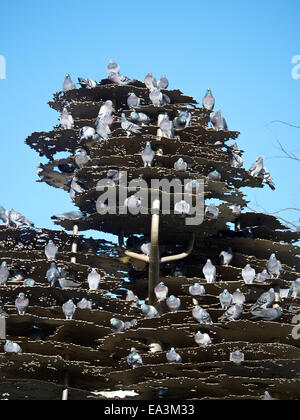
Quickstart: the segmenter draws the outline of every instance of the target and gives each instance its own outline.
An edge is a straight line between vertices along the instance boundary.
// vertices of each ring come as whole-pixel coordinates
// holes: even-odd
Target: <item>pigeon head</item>
[[[206,94],[207,96],[212,95],[212,92],[210,88],[208,88]]]
[[[113,327],[117,328],[119,326],[120,322],[118,319],[114,318],[113,317],[110,321],[110,322],[112,326]]]

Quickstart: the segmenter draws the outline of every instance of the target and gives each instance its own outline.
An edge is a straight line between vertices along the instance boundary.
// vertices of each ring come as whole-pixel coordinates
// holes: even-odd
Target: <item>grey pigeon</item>
[[[229,148],[228,147],[227,152],[229,157],[229,161],[232,167],[237,168],[239,168],[243,166],[243,162],[242,153],[239,149],[236,142],[233,142]]]
[[[264,270],[263,271],[263,272],[257,274],[255,280],[257,282],[263,283],[267,280],[271,278],[271,277],[267,271],[266,269]]]
[[[141,200],[137,197],[134,195],[131,196],[124,200],[124,206],[129,208],[130,209],[135,209],[141,207]]]
[[[71,90],[76,89],[76,85],[72,80],[69,74],[66,74],[66,75],[63,85],[63,91],[65,92]]]
[[[93,139],[93,141],[96,137],[96,131],[94,128],[87,126],[85,126],[81,128],[79,132],[79,136],[80,140],[86,140]]]
[[[61,221],[66,220],[74,220],[74,221],[83,219],[84,218],[84,214],[80,211],[70,211],[72,212],[68,212],[61,214],[54,215],[50,218],[53,220],[57,220]]]
[[[166,75],[162,75],[162,76],[157,83],[157,85],[158,89],[163,90],[167,89],[169,85],[169,82],[167,78],[166,79]]]
[[[58,269],[57,268],[56,264],[53,262],[52,262],[49,269],[46,274],[47,279],[51,286],[54,287],[55,285],[55,284],[60,277],[60,273]]]
[[[162,282],[160,282],[155,288],[154,290],[156,297],[159,303],[163,301],[167,298],[168,294],[168,287]]]
[[[262,396],[261,400],[274,400],[274,398],[272,398],[272,397],[269,393],[268,391],[265,391],[264,395]]]
[[[22,349],[21,348],[18,344],[13,342],[9,340],[7,340],[4,346],[4,352],[7,353],[13,353],[20,354],[22,353]]]
[[[4,209],[1,205],[0,207],[0,217],[4,224],[8,226],[9,226],[9,211]]]
[[[126,76],[119,73],[115,73],[111,72],[110,74],[109,72],[109,79],[113,82],[119,85],[128,85],[133,83],[136,81],[133,79],[131,79]]]
[[[291,298],[296,299],[300,294],[300,278],[291,283],[291,288],[290,286],[289,294],[293,297]]]
[[[97,86],[97,82],[94,81],[94,80],[78,77],[78,81],[82,88],[92,89],[93,88]]]
[[[109,139],[111,135],[111,131],[109,125],[105,123],[105,122],[101,120],[97,120],[96,123],[96,131],[97,139],[100,140],[102,139],[105,140]]]
[[[222,251],[219,256],[220,258],[220,262],[222,266],[229,266],[233,258],[233,253],[231,248],[230,248],[225,251]]]
[[[204,324],[214,324],[210,315],[206,310],[199,306],[197,306],[193,309],[192,314],[193,318],[197,321]]]
[[[144,255],[150,256],[151,248],[151,242],[146,242],[148,243],[143,243],[140,248]]]
[[[122,117],[121,128],[126,132],[128,138],[131,134],[140,134],[141,132],[138,125],[131,122],[127,120],[125,115],[126,114],[122,113]]]
[[[281,262],[278,260],[277,259],[275,254],[273,252],[270,257],[267,263],[267,269],[271,276],[276,278],[280,277],[282,269]]]
[[[167,361],[171,363],[175,362],[176,363],[181,363],[182,361],[182,357],[176,352],[174,348],[170,348],[172,349],[166,354]]]
[[[148,167],[147,166],[151,167],[155,156],[155,152],[152,150],[150,142],[147,142],[146,145],[145,149],[143,150],[141,154],[144,165],[144,167]]]
[[[149,72],[146,76],[144,80],[144,82],[147,88],[151,91],[157,88],[157,82],[155,78],[153,77],[152,72]]]
[[[176,161],[174,165],[174,169],[180,171],[187,171],[188,166],[186,162],[181,158],[179,158],[178,161]]]
[[[9,212],[9,222],[10,226],[15,227],[18,229],[19,227],[24,226],[33,227],[34,225],[34,223],[30,221],[30,220],[20,213],[17,212],[12,209],[10,209]]]
[[[249,171],[251,176],[257,177],[261,175],[263,173],[264,163],[264,156],[261,156],[257,158],[254,164],[250,167]]]
[[[74,193],[78,193],[79,194],[84,192],[86,190],[78,183],[78,179],[77,177],[73,177],[72,181],[71,182],[70,188],[76,192]]]
[[[177,312],[181,307],[181,302],[180,298],[176,298],[176,297],[172,295],[166,300],[166,304],[170,311],[173,312]]]
[[[199,283],[195,283],[195,284],[189,287],[189,294],[192,296],[201,296],[205,295],[206,292],[204,286],[200,285]]]
[[[92,302],[87,300],[86,298],[82,298],[82,300],[77,304],[77,308],[83,310],[92,310]]]
[[[142,357],[138,354],[135,348],[131,348],[131,351],[127,358],[127,364],[132,367],[135,368],[143,365]]]
[[[71,280],[69,280],[65,278],[59,278],[58,280],[57,278],[56,285],[57,285],[62,289],[75,289],[79,287],[81,285]]]
[[[195,180],[193,180],[185,184],[185,190],[187,193],[196,195],[197,194],[200,192],[201,187],[199,182]]]
[[[260,296],[255,304],[251,307],[250,311],[253,311],[257,309],[258,308],[265,309],[273,304],[275,300],[275,292],[273,288],[270,289],[270,290],[264,293]]]
[[[160,124],[160,128],[162,132],[162,136],[166,138],[174,138],[174,128],[172,120],[171,122],[168,115],[166,113]]]
[[[105,102],[100,108],[98,115],[98,119],[101,120],[103,119],[105,115],[111,115],[113,111],[113,102],[110,100],[106,100]]]
[[[63,111],[60,116],[60,123],[62,128],[65,129],[73,129],[74,127],[74,121],[72,115],[68,113],[67,109],[65,108],[64,107]]]
[[[45,247],[45,254],[48,261],[50,261],[55,260],[58,250],[58,248],[51,239]]]
[[[25,295],[24,293],[20,293],[15,301],[15,306],[19,315],[24,316],[29,305],[29,300]]]
[[[141,306],[141,310],[143,315],[149,318],[159,317],[157,316],[159,316],[158,312],[155,307],[148,305],[145,304]]]
[[[121,176],[119,170],[115,169],[109,169],[106,175],[108,179],[109,179],[115,183],[113,184],[118,184],[121,178]]]
[[[279,307],[262,309],[261,308],[251,312],[253,316],[252,320],[253,319],[261,318],[263,320],[268,321],[272,321],[276,320],[280,318],[283,312],[281,307],[277,306]]]
[[[244,362],[245,358],[244,353],[240,352],[242,351],[237,350],[237,351],[230,353],[230,361],[234,363],[239,365]]]
[[[75,155],[74,153],[75,158],[75,162],[78,167],[81,168],[85,167],[89,162],[90,160],[90,158],[85,150],[81,148],[79,148],[75,150]]]
[[[214,219],[218,219],[219,215],[219,210],[217,206],[213,203],[212,203],[206,207],[205,211],[205,215],[207,218]]]
[[[237,304],[232,306],[218,319],[222,322],[227,321],[231,321],[239,319],[243,312],[243,306]]]
[[[271,176],[269,171],[264,167],[263,172],[263,182],[269,186],[272,190],[274,190],[276,189],[275,184]]]
[[[131,119],[133,123],[138,124],[142,126],[146,126],[151,120],[145,113],[138,113],[134,108],[130,115]]]
[[[255,268],[254,270],[249,263],[248,263],[242,271],[242,276],[245,283],[246,284],[253,284],[254,280],[256,276]]]
[[[232,297],[233,297],[232,303],[235,305],[238,304],[238,305],[243,306],[246,300],[246,298],[244,294],[242,293],[240,289],[238,289],[233,293]]]
[[[76,310],[76,306],[71,298],[70,300],[69,300],[69,301],[64,304],[63,303],[62,309],[65,316],[67,320],[72,320],[74,315],[75,315]]]
[[[159,89],[153,89],[155,90],[151,91],[149,97],[152,104],[157,107],[166,105],[171,103],[171,101],[169,97],[161,92]]]
[[[210,337],[207,333],[203,333],[203,335],[200,331],[196,333],[194,338],[196,343],[197,344],[201,347],[205,347],[212,343],[212,341]]]
[[[174,207],[174,212],[182,215],[186,215],[190,213],[191,205],[184,200],[180,200],[182,201],[176,203]]]
[[[134,108],[142,106],[141,105],[143,100],[135,95],[135,93],[131,92],[127,100],[127,104],[130,109],[134,109]]]
[[[216,112],[211,113],[210,118],[212,125],[215,130],[222,130],[227,131],[228,129],[228,127],[225,118],[221,115],[221,111],[219,110]]]
[[[179,111],[179,116],[174,119],[174,127],[177,129],[183,129],[187,127],[191,126],[191,119],[192,117],[190,112],[186,111]]]
[[[210,88],[208,88],[204,97],[203,98],[202,103],[203,107],[209,110],[213,111],[215,104],[215,99]]]
[[[219,299],[222,309],[228,309],[232,303],[233,299],[233,296],[229,293],[227,289],[226,289],[219,295]]]
[[[204,266],[202,271],[207,282],[208,283],[215,283],[216,281],[216,268],[212,263],[210,259],[209,258]]]
[[[119,74],[120,72],[120,67],[112,58],[111,60],[110,58],[109,63],[107,67],[107,71],[108,75],[111,73]]]
[[[101,278],[100,274],[97,272],[95,268],[94,267],[88,276],[88,281],[89,289],[92,290],[98,290]]]
[[[10,274],[9,269],[8,269],[6,261],[3,261],[0,267],[0,284],[2,285],[6,285],[7,282]]]
[[[125,323],[119,319],[113,318],[110,320],[110,324],[113,331],[117,333],[125,331]]]
[[[139,298],[130,290],[127,291],[126,301],[128,302],[132,302],[134,307],[136,307],[139,301]]]
[[[211,172],[207,175],[207,178],[212,181],[219,181],[217,182],[221,181],[222,177],[220,173],[216,170],[215,170]]]

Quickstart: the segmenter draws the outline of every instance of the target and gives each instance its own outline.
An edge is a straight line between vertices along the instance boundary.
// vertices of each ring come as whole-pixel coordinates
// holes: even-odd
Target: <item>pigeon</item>
[[[131,196],[124,200],[124,206],[129,208],[130,209],[136,209],[140,207],[141,207],[141,200],[137,197],[134,195]]]
[[[132,367],[135,368],[143,365],[142,357],[138,354],[135,348],[131,348],[131,351],[127,358],[127,364]]]
[[[187,127],[191,126],[191,119],[192,117],[190,112],[186,111],[179,111],[179,116],[174,119],[174,126],[177,130],[179,129],[183,129]]]
[[[138,125],[131,122],[127,120],[125,115],[126,114],[122,113],[122,118],[121,127],[126,133],[128,138],[132,133],[135,134],[140,134],[141,132]]]
[[[252,306],[250,310],[251,312],[257,309],[258,308],[262,309],[266,309],[268,307],[272,306],[272,305],[275,301],[275,292],[273,288],[270,289],[270,290],[262,294],[258,299],[256,303]]]
[[[263,172],[264,164],[264,156],[261,156],[257,158],[254,164],[250,167],[249,171],[251,176],[256,177],[260,176]]]
[[[241,305],[236,304],[232,306],[218,319],[222,322],[227,321],[229,321],[227,322],[239,319],[243,312],[243,306]]]
[[[203,98],[202,102],[203,108],[208,109],[208,110],[213,111],[215,104],[215,99],[210,88],[208,88],[204,97]]]
[[[111,60],[110,58],[109,63],[107,67],[107,72],[109,76],[110,73],[119,74],[120,72],[120,67],[112,58]]]
[[[10,209],[8,214],[9,218],[9,222],[10,226],[15,227],[18,229],[19,227],[24,226],[33,227],[34,225],[34,223],[30,221],[30,220],[20,213],[15,211],[12,209]]]
[[[82,298],[82,300],[77,304],[77,308],[83,310],[92,310],[92,302],[87,300],[86,298]]]
[[[2,263],[0,267],[0,284],[2,285],[6,285],[7,282],[10,275],[9,269],[8,269],[6,261],[2,262]]]
[[[108,179],[109,179],[114,182],[115,185],[119,184],[121,177],[119,170],[115,169],[109,169],[106,175]]]
[[[134,307],[137,307],[137,305],[139,302],[139,298],[135,295],[134,294],[131,290],[128,290],[127,292],[126,301],[128,302],[132,302]]]
[[[193,318],[197,321],[204,324],[214,324],[210,315],[206,310],[199,306],[197,306],[193,309],[192,314]]]
[[[167,89],[169,85],[169,82],[167,78],[166,79],[166,75],[162,75],[162,77],[160,79],[157,83],[157,85],[158,89],[163,90]]]
[[[45,247],[45,254],[48,261],[52,261],[55,260],[58,250],[58,248],[51,239]]]
[[[78,179],[77,177],[73,177],[72,182],[71,180],[70,188],[76,192],[74,193],[78,193],[79,194],[84,192],[86,190],[78,183]]]
[[[32,279],[25,279],[23,283],[24,286],[27,287],[34,287],[35,285],[35,281]]]
[[[4,209],[1,205],[0,207],[0,217],[4,224],[8,226],[9,226],[9,211]]]
[[[81,286],[80,285],[80,284],[64,278],[60,278],[56,281],[55,285],[62,289],[75,289]]]
[[[231,248],[230,248],[225,251],[222,251],[219,256],[221,265],[224,266],[229,266],[233,258],[233,253]]]
[[[91,139],[95,140],[96,138],[96,132],[94,128],[87,126],[85,126],[81,128],[79,132],[79,136],[81,141],[83,140],[87,140]]]
[[[212,112],[210,115],[210,120],[212,125],[215,130],[222,130],[227,131],[228,129],[228,127],[225,118],[221,115],[221,111],[219,110],[216,112]]]
[[[113,102],[110,100],[106,100],[106,101],[100,108],[98,115],[98,119],[101,120],[102,120],[105,115],[111,115],[113,111]]]
[[[7,340],[4,346],[4,352],[7,353],[13,353],[20,354],[22,353],[22,349],[21,348],[18,344],[13,342],[9,340]]]
[[[291,288],[290,286],[289,294],[293,297],[291,298],[296,299],[300,294],[300,278],[291,283]]]
[[[75,155],[74,153],[75,158],[75,162],[76,164],[80,169],[84,167],[89,163],[90,159],[85,149],[79,148],[75,150]]]
[[[74,315],[76,311],[76,306],[71,298],[70,300],[69,300],[69,301],[62,305],[62,309],[65,316],[67,320],[72,320]]]
[[[112,82],[117,84],[120,85],[128,85],[133,83],[136,81],[133,79],[131,79],[124,75],[117,73],[110,72],[108,77]]]
[[[146,76],[144,80],[144,82],[147,88],[151,91],[152,91],[157,88],[157,82],[155,78],[153,77],[152,72],[149,72]]]
[[[168,115],[166,113],[160,124],[160,128],[162,132],[162,136],[166,138],[174,138],[174,128],[172,120],[171,122]]]
[[[283,312],[282,308],[278,306],[279,307],[271,308],[262,309],[264,308],[255,309],[257,310],[251,312],[253,316],[251,319],[255,319],[260,318],[263,320],[268,321],[272,321],[276,320],[280,318]]]
[[[232,304],[237,305],[243,306],[246,300],[245,295],[240,291],[242,290],[238,289],[233,293],[232,298]]]
[[[76,85],[72,80],[69,74],[66,74],[66,75],[63,85],[63,91],[65,92],[71,90],[76,89]]]
[[[122,321],[118,319],[114,318],[113,317],[110,321],[111,329],[112,327],[113,331],[117,333],[125,331],[125,323]]]
[[[158,106],[163,106],[165,103],[164,97],[162,93],[159,89],[153,89],[150,93],[149,97],[152,104],[155,106],[160,107]]]
[[[140,248],[144,255],[149,256],[150,256],[151,248],[151,242],[146,242],[148,243],[143,243]]]
[[[166,304],[170,311],[173,312],[177,312],[181,307],[181,300],[172,295],[166,300]]]
[[[145,113],[138,113],[134,108],[130,115],[131,119],[133,123],[138,124],[142,126],[146,126],[151,120]]]
[[[57,220],[61,221],[66,220],[75,220],[73,221],[81,220],[85,217],[83,213],[80,211],[70,211],[72,212],[67,212],[62,214],[54,215],[50,218],[53,220]]]
[[[232,213],[236,215],[238,218],[241,214],[241,206],[239,205],[233,205],[229,207],[231,209]]]
[[[220,182],[222,178],[221,174],[216,170],[215,170],[211,172],[207,175],[207,178],[212,181],[215,181]]]
[[[212,263],[210,259],[208,259],[202,270],[204,275],[207,282],[208,283],[215,283],[216,281],[216,268]]]
[[[263,182],[269,186],[272,190],[274,190],[276,189],[275,184],[271,176],[269,171],[264,167],[263,172]]]
[[[237,351],[230,353],[230,361],[234,363],[239,365],[243,363],[245,359],[245,357],[243,353],[241,351],[237,350]]]
[[[30,326],[29,333],[28,335],[30,339],[30,341],[43,341],[46,339],[46,335],[43,330],[35,325],[31,325],[33,326]]]
[[[263,283],[267,280],[271,278],[271,277],[265,268],[262,273],[258,273],[256,276],[255,281],[258,282]]]
[[[228,309],[232,303],[233,299],[233,296],[229,293],[227,289],[226,289],[219,295],[219,299],[222,309]]]
[[[103,139],[104,140],[108,140],[111,135],[111,131],[109,125],[104,122],[101,120],[97,120],[96,123],[96,139],[99,140]]]
[[[273,252],[270,257],[267,263],[267,269],[270,275],[272,275],[272,278],[276,277],[276,278],[280,277],[282,269],[281,262],[278,260],[277,259],[275,254]]]
[[[42,179],[44,178],[43,174],[45,166],[46,165],[43,165],[40,161],[39,163],[36,170],[37,175]]]
[[[166,300],[166,299],[168,295],[168,287],[162,282],[160,282],[155,288],[154,290],[156,297],[158,301],[158,302],[162,302],[162,301]]]
[[[254,280],[256,276],[255,268],[254,270],[249,263],[248,263],[242,271],[242,276],[245,283],[246,284],[253,284]]]
[[[66,108],[64,108],[62,114],[61,112],[60,121],[61,125],[63,129],[73,129],[74,127],[74,121],[72,116],[68,112]]]
[[[145,304],[141,306],[141,310],[143,315],[149,318],[159,317],[157,316],[159,316],[158,312],[155,307],[148,305]]]
[[[209,335],[206,333],[202,334],[200,331],[196,333],[194,338],[195,338],[196,345],[197,344],[201,347],[205,347],[212,343],[212,341]]]
[[[2,307],[0,307],[0,318],[8,318],[9,315],[4,311]]]
[[[174,212],[182,215],[186,215],[190,213],[191,208],[190,204],[185,201],[186,200],[181,200],[181,201],[176,203],[174,207]]]
[[[176,363],[181,363],[182,361],[182,357],[176,352],[174,348],[170,348],[172,349],[166,354],[167,361],[171,363],[175,362]]]
[[[93,80],[83,78],[79,77],[78,76],[78,81],[82,88],[84,88],[91,89],[96,87],[97,86],[97,82]]]
[[[274,398],[272,398],[268,391],[265,391],[264,395],[262,396],[261,400],[274,400]]]
[[[144,165],[144,167],[151,167],[155,156],[155,152],[152,150],[150,142],[147,142],[146,145],[145,149],[143,150],[141,154]]]
[[[143,100],[135,95],[135,93],[131,92],[127,100],[127,104],[130,109],[134,109],[134,108],[142,106],[141,105]]]
[[[213,203],[210,204],[210,205],[206,207],[205,211],[205,215],[207,218],[214,219],[218,219],[219,215],[219,210],[217,206]]]
[[[198,181],[194,180],[191,181],[185,184],[185,191],[190,194],[194,194],[195,195],[199,193],[201,189],[200,183]]]
[[[99,275],[95,268],[93,268],[91,272],[88,276],[89,291],[90,290],[98,290],[101,278],[100,273]]]
[[[179,158],[178,161],[176,161],[174,165],[174,169],[178,171],[187,171],[188,166],[186,162],[181,158]]]
[[[58,269],[57,268],[56,264],[53,261],[50,266],[50,269],[47,271],[46,276],[49,284],[53,287],[55,286],[55,284],[60,277],[60,273]]]
[[[233,142],[229,147],[227,150],[227,151],[229,158],[229,162],[231,166],[235,168],[239,168],[243,166],[243,162],[242,153],[239,149],[236,142]]]
[[[24,293],[20,293],[15,301],[15,306],[19,315],[24,316],[29,305],[29,300],[25,295]]]
[[[195,283],[195,284],[189,287],[189,294],[192,296],[201,296],[205,295],[206,292],[204,286],[200,285],[199,283]]]

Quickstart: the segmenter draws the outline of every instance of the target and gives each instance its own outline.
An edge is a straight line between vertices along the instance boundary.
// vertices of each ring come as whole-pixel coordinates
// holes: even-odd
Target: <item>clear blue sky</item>
[[[277,118],[300,126],[299,103],[300,81],[292,78],[292,57],[300,53],[300,36],[299,32],[300,0],[251,0],[216,0],[212,2],[199,0],[177,1],[134,1],[66,0],[62,1],[10,0],[1,3],[0,54],[7,60],[7,79],[0,81],[1,198],[0,204],[7,208],[12,207],[25,214],[40,226],[52,227],[51,215],[72,209],[73,205],[67,193],[37,182],[36,167],[41,158],[23,142],[31,132],[51,129],[57,122],[58,114],[46,105],[54,92],[61,90],[64,77],[68,71],[76,82],[78,76],[99,80],[105,76],[108,59],[113,58],[120,64],[122,73],[142,80],[149,70],[159,77],[165,73],[170,81],[170,88],[177,88],[201,101],[206,88],[211,87],[217,102],[227,120],[230,129],[242,131],[238,143],[245,152],[244,159],[247,170],[259,154],[266,156],[266,166],[274,178],[277,188],[274,193],[267,186],[262,190],[247,190],[254,206],[255,199],[270,212],[287,207],[299,207],[299,163],[284,159],[272,158],[281,154],[271,133],[264,125]],[[291,151],[299,150],[300,130],[278,125],[272,126],[286,148]],[[290,219],[300,218],[298,213],[281,214]]]

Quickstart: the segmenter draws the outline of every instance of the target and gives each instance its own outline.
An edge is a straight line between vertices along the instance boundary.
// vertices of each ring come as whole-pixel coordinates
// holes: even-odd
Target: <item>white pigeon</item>
[[[91,290],[98,290],[101,278],[100,274],[97,272],[95,268],[93,268],[91,272],[88,276],[88,282],[90,291]]]
[[[210,259],[208,259],[206,264],[204,265],[203,270],[202,269],[204,275],[207,282],[208,283],[215,283],[216,281],[216,268],[212,263]]]

